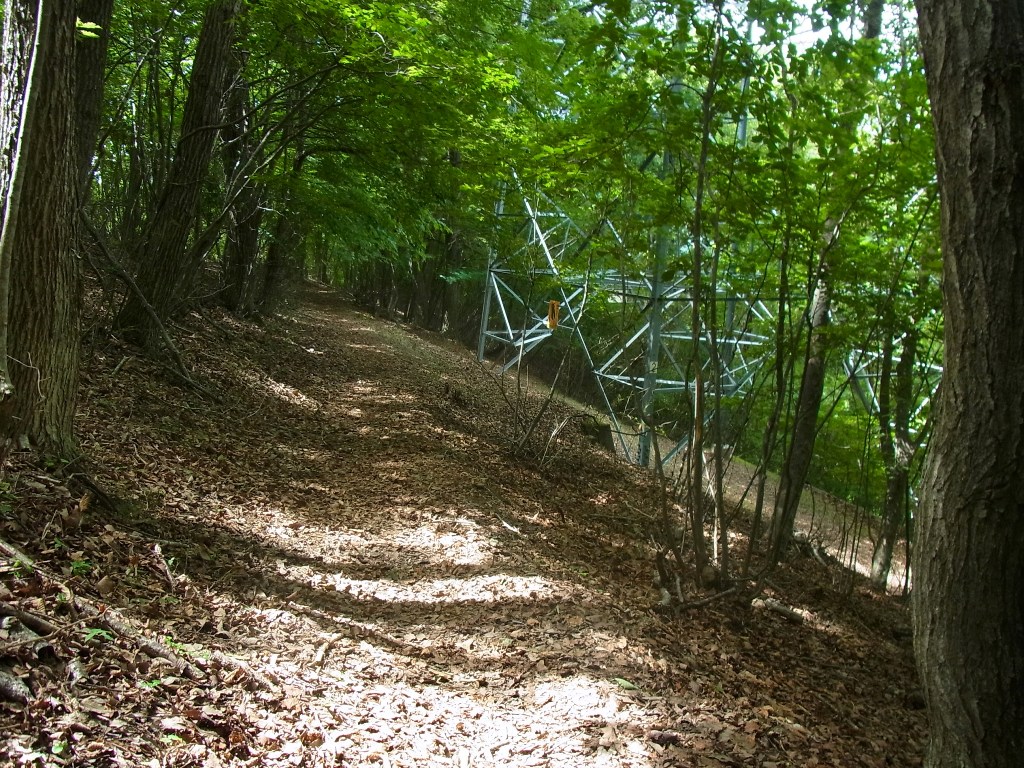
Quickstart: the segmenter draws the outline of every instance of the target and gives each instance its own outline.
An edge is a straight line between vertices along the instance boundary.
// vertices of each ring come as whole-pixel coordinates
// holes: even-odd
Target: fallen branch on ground
[[[766,610],[777,613],[793,623],[801,624],[805,622],[808,617],[806,612],[786,605],[773,598],[757,598],[751,602],[752,608],[757,609]]]
[[[73,594],[66,584],[16,547],[0,538],[0,548],[26,567],[52,583],[58,585],[65,594],[70,596],[69,603],[75,613],[86,617],[98,626],[112,632],[133,643],[147,655],[153,658],[162,658],[170,662],[179,674],[193,680],[200,680],[205,677],[204,673],[197,667],[157,641],[145,636],[117,611],[109,606],[98,606],[90,601]]]
[[[679,610],[681,611],[704,606],[725,598],[738,592],[739,586],[734,586],[705,598],[687,603],[679,606]]]

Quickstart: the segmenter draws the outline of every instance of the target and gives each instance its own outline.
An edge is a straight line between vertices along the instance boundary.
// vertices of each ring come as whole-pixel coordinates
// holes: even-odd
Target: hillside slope
[[[658,613],[650,533],[660,512],[650,477],[601,452],[582,436],[575,418],[550,442],[551,429],[572,413],[554,402],[522,450],[510,438],[537,414],[539,399],[497,382],[462,349],[355,311],[330,293],[310,290],[294,315],[266,326],[192,317],[177,337],[203,391],[182,387],[162,369],[114,343],[95,351],[84,378],[79,432],[89,473],[109,499],[83,497],[82,482],[9,456],[0,489],[0,613],[0,765],[236,766],[913,766],[921,763],[925,719],[917,704],[906,607],[858,587],[849,598],[833,590],[836,574],[814,559],[796,559],[774,575],[770,592],[802,621],[724,598],[675,616]]]

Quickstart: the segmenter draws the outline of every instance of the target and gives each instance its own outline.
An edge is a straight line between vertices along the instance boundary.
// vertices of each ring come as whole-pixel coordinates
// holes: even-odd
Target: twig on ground
[[[786,605],[772,598],[759,598],[752,601],[751,606],[755,609],[761,609],[771,611],[777,613],[793,623],[801,624],[805,622],[807,617],[804,612]]]
[[[136,644],[144,653],[152,658],[161,658],[171,663],[179,674],[192,680],[201,680],[206,676],[200,669],[167,647],[155,640],[142,635],[140,631],[131,626],[128,620],[117,611],[109,606],[98,606],[82,598],[76,598],[75,604],[80,612],[94,621],[102,627]]]
[[[714,594],[705,598],[680,605],[677,610],[682,611],[704,606],[725,598],[738,592],[740,587],[734,586],[722,591]]]
[[[155,640],[144,636],[113,608],[108,606],[97,606],[90,601],[74,595],[65,584],[47,569],[42,567],[16,547],[8,542],[0,539],[0,548],[47,580],[61,587],[69,598],[68,602],[75,612],[88,618],[99,626],[125,638],[136,645],[149,656],[155,658],[162,658],[170,662],[181,675],[197,681],[205,676],[198,668]]]
[[[286,683],[277,676],[270,673],[264,673],[256,670],[244,660],[237,659],[217,650],[210,650],[210,659],[223,668],[234,670],[239,674],[248,678],[263,688],[275,695],[280,695],[281,689]]]
[[[17,619],[26,628],[32,632],[31,636],[17,639],[0,646],[0,655],[24,645],[30,645],[39,644],[48,645],[48,641],[68,632],[84,623],[85,619],[79,619],[70,623],[59,626],[52,623],[46,619],[31,613],[25,612],[0,602],[0,615],[10,616]]]

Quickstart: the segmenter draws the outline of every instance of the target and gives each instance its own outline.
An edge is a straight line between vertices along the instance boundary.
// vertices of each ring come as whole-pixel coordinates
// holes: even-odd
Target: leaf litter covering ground
[[[82,498],[80,488],[14,455],[5,468],[0,536],[35,564],[0,558],[0,612],[46,618],[53,627],[41,640],[8,614],[0,630],[0,674],[22,693],[0,696],[0,763],[13,765],[240,766],[920,766],[926,725],[916,699],[906,608],[859,586],[847,597],[833,587],[838,575],[813,558],[796,558],[774,576],[769,594],[801,612],[803,623],[725,599],[673,616],[657,612],[650,531],[659,506],[647,475],[606,455],[568,428],[543,456],[542,445],[567,406],[551,406],[533,456],[515,457],[509,443],[513,413],[494,378],[451,343],[355,312],[329,293],[310,291],[298,312],[265,328],[232,320],[192,317],[177,336],[199,383],[215,396],[179,387],[161,369],[115,344],[95,351],[84,377],[79,432],[96,481],[115,499],[116,512]]]

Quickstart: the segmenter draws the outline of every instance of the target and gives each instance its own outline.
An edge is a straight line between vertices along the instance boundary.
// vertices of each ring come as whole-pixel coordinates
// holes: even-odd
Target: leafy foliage
[[[863,39],[853,4],[828,2],[808,7],[782,0],[759,0],[743,5],[648,2],[415,2],[270,1],[245,5],[236,46],[250,99],[240,130],[247,148],[236,161],[208,174],[200,223],[217,231],[241,183],[257,184],[265,211],[260,250],[246,278],[268,291],[282,279],[269,254],[271,243],[288,244],[288,269],[342,284],[367,306],[470,338],[477,322],[480,281],[495,253],[527,276],[538,254],[520,250],[514,217],[494,218],[518,187],[546,197],[591,234],[588,248],[572,252],[559,267],[566,281],[604,273],[651,275],[657,232],[673,233],[662,279],[694,284],[694,258],[702,251],[702,314],[712,325],[726,321],[718,289],[763,301],[779,319],[759,329],[771,351],[747,400],[725,401],[740,443],[753,452],[781,396],[780,430],[766,461],[777,467],[786,438],[807,332],[806,315],[827,236],[835,318],[828,332],[831,400],[823,405],[820,429],[853,434],[885,432],[858,411],[845,361],[872,356],[912,330],[924,335],[915,418],[919,429],[927,419],[927,371],[940,361],[934,164],[926,94],[909,4],[892,4],[881,39]],[[174,9],[153,0],[116,8],[105,124],[90,207],[123,252],[130,252],[173,159],[204,4],[188,3]],[[584,321],[596,347],[612,349],[639,318],[639,306],[615,300],[612,288],[595,282]],[[851,460],[832,439],[823,443],[815,476],[844,496],[875,504],[885,492],[877,438],[856,459],[869,465],[867,488],[834,478],[831,469]],[[692,405],[687,396],[659,399],[657,423],[685,424]],[[689,368],[708,363],[678,345],[673,353]],[[224,256],[215,239],[203,257],[214,264]],[[275,235],[276,218],[287,219],[290,237]],[[614,221],[617,238],[599,225],[606,219]],[[535,281],[527,292],[552,289]]]

